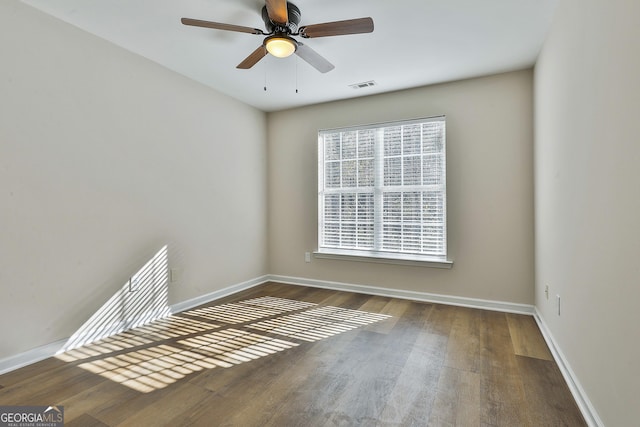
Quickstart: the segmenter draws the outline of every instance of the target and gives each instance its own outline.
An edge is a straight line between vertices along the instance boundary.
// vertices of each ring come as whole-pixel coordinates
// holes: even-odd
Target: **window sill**
[[[453,265],[453,261],[449,260],[439,260],[425,257],[423,258],[401,254],[380,254],[363,251],[319,250],[313,253],[314,258],[364,262],[401,265],[419,266],[424,267],[447,269],[451,269]]]

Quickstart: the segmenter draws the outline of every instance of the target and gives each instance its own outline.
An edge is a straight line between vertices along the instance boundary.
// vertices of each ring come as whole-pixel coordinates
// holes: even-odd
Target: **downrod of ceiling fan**
[[[271,20],[268,14],[266,6],[263,6],[261,14],[268,34],[273,34],[277,32],[284,32],[291,35],[297,35],[298,25],[301,19],[301,11],[295,4],[287,2],[288,22],[286,23],[276,23]]]

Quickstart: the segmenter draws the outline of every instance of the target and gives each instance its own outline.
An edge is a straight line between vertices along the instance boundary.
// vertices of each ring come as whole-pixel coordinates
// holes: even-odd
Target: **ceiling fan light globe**
[[[285,58],[291,55],[296,51],[297,47],[295,41],[288,37],[282,37],[276,36],[268,38],[265,42],[265,46],[268,52],[272,55],[279,58]]]

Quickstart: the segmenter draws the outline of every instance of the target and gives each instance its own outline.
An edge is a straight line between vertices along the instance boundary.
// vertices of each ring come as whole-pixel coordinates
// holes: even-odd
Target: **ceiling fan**
[[[370,33],[375,28],[371,17],[323,23],[298,27],[301,17],[300,8],[285,0],[266,0],[265,5],[262,9],[262,18],[265,24],[266,32],[260,29],[188,18],[181,18],[182,24],[186,25],[267,36],[261,45],[238,65],[238,69],[250,69],[268,53],[281,58],[287,57],[294,53],[322,73],[330,71],[335,67],[329,61],[305,44],[294,39],[293,36],[299,36],[303,38],[312,38],[353,34]]]

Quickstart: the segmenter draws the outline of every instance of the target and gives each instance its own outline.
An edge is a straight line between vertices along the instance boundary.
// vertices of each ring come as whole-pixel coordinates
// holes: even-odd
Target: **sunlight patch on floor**
[[[311,342],[319,340],[391,317],[391,316],[329,306],[325,306],[294,314],[275,318],[247,325],[247,328],[256,329],[262,331]]]
[[[196,372],[218,368],[228,368],[274,354],[301,345],[301,342],[290,341],[314,342],[386,319],[392,316],[330,306],[319,306],[314,303],[267,296],[237,302],[199,308],[156,320],[150,323],[59,354],[56,358],[69,363],[81,362],[78,367],[143,393],[147,393],[161,389]]]
[[[80,364],[79,367],[136,390],[145,393],[163,388],[192,373],[221,366],[216,361],[202,354],[167,345],[160,345]]]
[[[219,327],[222,325],[208,323],[175,315],[166,318],[157,320],[149,324],[96,341],[90,344],[67,351],[56,356],[57,358],[66,362],[71,362],[147,345],[155,342],[197,333],[208,331]]]

